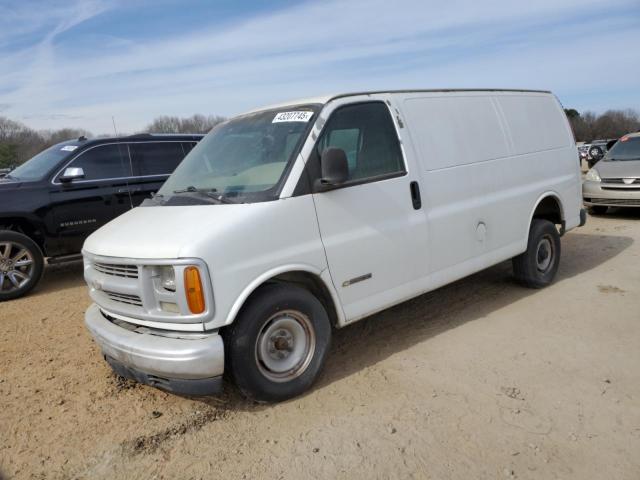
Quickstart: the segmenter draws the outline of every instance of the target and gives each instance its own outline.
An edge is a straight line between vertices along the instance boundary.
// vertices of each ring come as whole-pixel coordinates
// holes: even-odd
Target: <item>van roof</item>
[[[546,90],[514,89],[486,88],[465,89],[411,89],[389,90],[375,90],[332,94],[319,96],[283,102],[254,109],[246,113],[258,112],[263,110],[274,109],[287,106],[300,105],[319,104],[323,105],[335,99],[353,96],[392,93],[414,93],[425,92],[429,93],[442,92],[516,92],[539,93],[550,94],[553,92]]]

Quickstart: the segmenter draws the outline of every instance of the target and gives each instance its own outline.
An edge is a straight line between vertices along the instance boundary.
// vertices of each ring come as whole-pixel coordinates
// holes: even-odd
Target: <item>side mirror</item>
[[[82,168],[72,167],[67,167],[64,172],[58,179],[63,183],[69,183],[74,180],[84,178],[85,176],[84,172]]]
[[[321,173],[321,177],[316,183],[316,190],[320,191],[327,190],[345,183],[349,177],[349,170],[347,158],[345,151],[339,148],[329,147],[323,151],[320,159]]]

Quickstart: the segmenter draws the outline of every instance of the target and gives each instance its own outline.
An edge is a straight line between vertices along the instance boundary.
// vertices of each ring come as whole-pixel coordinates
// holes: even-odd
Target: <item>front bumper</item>
[[[608,187],[603,188],[603,182],[599,182],[584,180],[582,188],[583,203],[587,206],[597,206],[628,207],[640,207],[640,190],[633,188],[614,188]]]
[[[222,386],[222,377],[224,370],[224,348],[221,336],[217,333],[197,335],[186,333],[182,338],[178,332],[166,332],[167,336],[162,336],[162,331],[132,326],[131,330],[118,325],[107,318],[96,304],[91,304],[85,315],[85,323],[94,339],[101,349],[106,360],[118,374],[171,392],[192,395],[203,395],[219,393]]]

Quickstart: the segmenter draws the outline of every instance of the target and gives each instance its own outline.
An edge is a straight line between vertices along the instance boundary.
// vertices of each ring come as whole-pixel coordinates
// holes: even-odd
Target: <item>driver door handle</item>
[[[410,182],[410,190],[413,207],[416,211],[420,209],[422,205],[419,185],[417,181],[414,181]]]

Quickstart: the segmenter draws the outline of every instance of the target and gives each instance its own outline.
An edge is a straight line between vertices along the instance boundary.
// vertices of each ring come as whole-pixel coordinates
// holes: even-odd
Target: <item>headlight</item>
[[[591,181],[600,182],[601,180],[597,170],[594,167],[587,172],[585,179]]]
[[[160,284],[164,289],[172,292],[176,292],[175,273],[175,269],[171,266],[164,266],[160,268]]]

